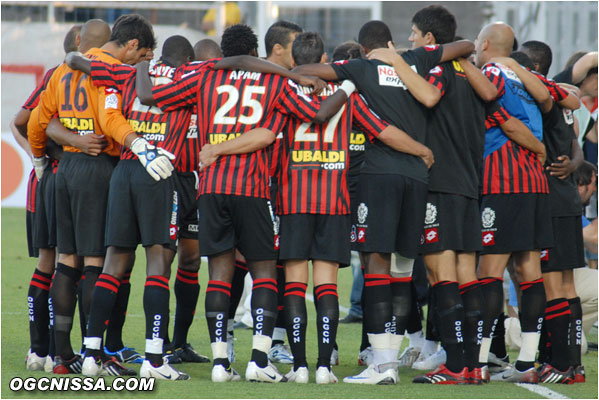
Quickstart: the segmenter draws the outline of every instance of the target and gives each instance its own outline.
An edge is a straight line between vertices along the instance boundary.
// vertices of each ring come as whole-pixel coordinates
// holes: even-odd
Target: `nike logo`
[[[158,374],[163,377],[163,378],[167,380],[171,380],[172,375],[171,374],[167,375],[160,372],[158,370],[154,370],[154,372]]]
[[[276,375],[271,375],[263,371],[264,375],[265,375],[271,379],[274,380],[276,380]]]

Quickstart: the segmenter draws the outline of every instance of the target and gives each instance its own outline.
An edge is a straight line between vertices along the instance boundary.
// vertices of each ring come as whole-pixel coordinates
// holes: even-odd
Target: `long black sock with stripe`
[[[460,372],[465,366],[463,354],[464,348],[462,329],[464,317],[464,312],[462,302],[460,297],[458,283],[451,281],[441,281],[434,284],[431,289],[435,292],[435,306],[438,316],[438,326],[441,336],[441,340],[443,347],[446,351],[447,355],[446,367],[453,372]]]
[[[503,309],[503,278],[487,277],[479,279],[481,289],[484,294],[485,298],[482,311],[483,323],[483,338],[491,338],[494,331],[499,317]]]
[[[339,304],[336,284],[325,284],[314,287],[314,296],[317,312],[317,321],[318,355],[317,367],[323,366],[330,369],[330,362],[336,339],[339,317]]]
[[[568,300],[570,308],[569,341],[569,355],[570,365],[575,367],[581,365],[581,356],[582,336],[583,332],[582,327],[582,309],[580,299],[581,298],[577,297]]]
[[[50,341],[49,334],[49,317],[48,300],[51,281],[52,283],[52,274],[48,274],[35,269],[29,287],[27,299],[29,312],[29,321],[31,350],[39,356],[44,358],[49,352],[49,345]]]
[[[300,367],[307,366],[306,353],[306,347],[307,310],[305,301],[305,297],[307,286],[305,283],[297,282],[286,283],[284,297],[284,305],[286,310],[287,326],[286,325],[288,339],[291,350],[294,357],[294,371]]]
[[[411,305],[409,314],[408,323],[406,329],[407,333],[411,334],[422,330],[422,319],[421,312],[420,308],[418,304],[418,295],[416,287],[412,278],[410,281]],[[400,334],[402,332],[397,332]]]
[[[386,332],[387,324],[392,320],[392,298],[390,282],[390,276],[385,274],[371,274],[365,273],[364,277],[365,283],[363,294],[365,298],[364,319],[367,324],[367,333],[374,334],[382,334]]]
[[[158,275],[147,276],[144,290],[143,301],[146,320],[146,346],[145,355],[147,360],[154,366],[159,366],[163,364],[163,343],[166,336],[169,313],[169,300],[170,294],[168,278]]]
[[[102,267],[92,266],[85,266],[83,270],[83,275],[80,284],[82,288],[82,302],[79,304],[83,307],[83,311],[86,317],[89,318],[89,314],[91,307],[92,297],[96,282],[99,276],[102,272]]]
[[[403,335],[409,323],[412,298],[411,285],[412,277],[390,277],[390,284],[392,296],[392,307],[394,319],[395,321],[394,334]]]
[[[522,291],[520,309],[520,321],[522,332],[523,341],[519,357],[514,367],[521,371],[534,367],[534,355],[532,360],[521,360],[520,358],[523,352],[522,347],[526,351],[525,346],[528,346],[524,339],[527,334],[533,334],[538,335],[535,343],[529,345],[533,348],[529,350],[536,353],[545,311],[546,299],[543,278],[527,282],[521,282],[520,287]]]
[[[126,316],[131,288],[130,280],[131,272],[130,270],[129,272],[125,273],[121,281],[114,306],[112,311],[106,331],[105,347],[112,352],[118,351],[124,348],[124,344],[122,338],[122,334]]]
[[[87,330],[87,337],[94,338],[102,338],[117,298],[117,294],[120,286],[120,280],[108,274],[101,274],[98,278],[93,294],[92,305],[90,312]],[[102,352],[101,348],[93,349],[86,345],[86,356],[100,356]]]
[[[254,320],[253,333],[254,337],[258,335],[272,337],[277,316],[277,299],[278,295],[277,282],[275,279],[263,278],[265,279],[254,279],[253,283],[251,303],[253,322]],[[267,348],[264,352],[253,347],[251,359],[261,368],[266,367],[268,362],[267,355]]]
[[[61,263],[58,263],[52,285],[49,294],[51,296],[54,310],[54,325],[55,331],[56,353],[67,361],[75,356],[71,345],[70,337],[75,309],[76,303],[76,287],[82,273],[77,269],[69,267]]]
[[[463,327],[464,345],[464,355],[466,366],[470,369],[481,367],[479,360],[480,346],[482,342],[482,336],[483,324],[481,308],[482,308],[482,295],[479,282],[480,281],[476,280],[459,286],[464,312],[464,323]]]
[[[440,341],[440,336],[438,328],[438,318],[436,317],[435,300],[435,291],[432,290],[432,287],[429,287],[427,299],[428,305],[425,338],[428,341],[432,341],[436,342]]]
[[[218,343],[226,343],[226,339],[227,317],[229,308],[229,304],[231,296],[231,284],[222,281],[214,280],[210,280],[206,288],[205,307],[206,317],[211,344]],[[214,354],[213,365],[223,365],[227,370],[230,364],[226,354],[226,346],[224,354]]]
[[[362,320],[361,341],[360,348],[360,352],[366,349],[370,345],[367,333],[368,333],[368,327],[365,315]],[[364,284],[362,287],[362,294],[360,302],[361,308],[363,310],[365,310],[365,301]],[[364,265],[361,266],[362,279],[364,282]]]
[[[284,303],[285,285],[285,273],[283,265],[277,264],[276,268],[277,272],[277,288],[278,292],[277,299],[277,318],[275,324],[275,328],[281,328],[285,329],[286,325],[286,315]],[[278,343],[282,344],[283,340],[273,340],[273,345]]]
[[[235,260],[235,266],[231,289],[230,303],[228,317],[230,319],[234,319],[236,311],[239,305],[240,301],[244,288],[244,284],[245,278],[248,272],[248,268],[245,261]]]
[[[173,340],[175,347],[183,345],[187,342],[187,337],[189,329],[193,321],[200,290],[200,286],[198,282],[198,271],[188,271],[179,267],[177,273],[174,288],[176,299],[176,307]]]
[[[566,371],[570,365],[569,361],[568,344],[568,329],[570,321],[570,307],[568,301],[564,298],[559,298],[547,302],[546,306],[544,324],[546,327],[551,349],[551,357],[550,364],[560,371]]]
[[[506,315],[502,312],[499,316],[493,335],[490,350],[494,355],[500,358],[504,358],[507,354],[507,351],[505,341],[505,325]]]
[[[84,285],[85,275],[82,275],[77,285],[76,293],[77,299],[79,319],[79,324],[81,333],[81,337],[84,338],[87,334],[87,321],[89,316],[85,313],[83,304],[84,300],[83,287]],[[83,350],[86,346],[82,346]]]

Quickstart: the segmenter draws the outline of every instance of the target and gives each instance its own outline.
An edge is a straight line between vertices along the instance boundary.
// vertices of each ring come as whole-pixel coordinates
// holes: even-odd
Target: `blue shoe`
[[[114,356],[119,362],[124,363],[131,363],[142,364],[145,358],[140,354],[133,348],[125,347],[124,348],[115,352],[111,352],[104,346],[104,351],[109,357]]]

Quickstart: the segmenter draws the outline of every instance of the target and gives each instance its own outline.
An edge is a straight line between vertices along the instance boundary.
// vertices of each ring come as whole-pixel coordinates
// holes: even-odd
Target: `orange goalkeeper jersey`
[[[80,135],[91,134],[104,135],[108,143],[103,152],[113,156],[120,156],[120,144],[128,134],[134,132],[130,125],[121,113],[121,94],[114,89],[94,86],[90,77],[79,71],[70,69],[66,64],[62,64],[55,71],[40,99],[38,114],[38,118],[31,118],[28,125],[29,139],[34,157],[44,156],[47,137],[44,131],[52,118],[56,113],[62,124],[71,131]],[[99,48],[94,48],[85,53],[86,57],[112,64],[121,64],[121,62],[109,53]],[[64,151],[75,152],[82,152],[77,148],[70,146],[64,146]]]

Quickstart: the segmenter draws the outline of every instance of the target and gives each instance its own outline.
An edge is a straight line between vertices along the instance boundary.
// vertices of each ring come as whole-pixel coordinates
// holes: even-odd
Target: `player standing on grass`
[[[239,380],[239,376],[231,367],[227,356],[226,327],[236,247],[247,257],[250,272],[254,280],[252,295],[252,313],[255,321],[251,360],[246,370],[246,379],[250,381],[280,382],[286,379],[268,361],[276,315],[276,300],[277,296],[275,264],[276,257],[272,212],[269,201],[268,180],[269,163],[264,149],[248,154],[224,157],[203,171],[200,181],[199,197],[199,237],[201,254],[209,257],[209,280],[206,296],[206,314],[213,352],[212,380],[216,382]],[[244,71],[212,71],[189,73],[179,81],[153,88],[150,94],[147,76],[138,75],[138,92],[144,103],[155,103],[165,112],[196,103],[202,117],[198,127],[201,145],[228,141],[258,126],[278,132],[285,121],[284,114],[295,114],[307,122],[314,120],[322,121],[332,115],[341,105],[342,97],[336,97],[335,109],[319,106],[301,93],[295,84],[278,75]],[[224,56],[257,53],[257,39],[249,26],[236,25],[226,30],[221,43]],[[286,70],[275,67],[279,72],[289,74]]]
[[[544,99],[541,105],[544,110],[552,100],[541,82],[530,73],[515,65],[523,74],[516,75],[512,69],[500,64],[488,63],[492,58],[510,56],[514,38],[512,27],[502,23],[494,23],[483,28],[478,36],[476,46],[476,64],[498,89],[498,101],[511,115],[521,120],[533,132],[532,146],[522,147],[503,133],[498,126],[488,128],[486,132],[481,207],[482,239],[483,243],[478,272],[486,297],[484,312],[483,340],[479,361],[487,363],[490,344],[490,336],[503,306],[502,276],[510,255],[514,259],[522,293],[521,305],[522,347],[515,366],[499,374],[492,376],[491,380],[537,383],[538,378],[534,365],[536,351],[538,346],[545,305],[545,294],[540,267],[540,250],[553,246],[553,236],[549,217],[550,207],[547,182],[540,159],[544,158],[544,146],[539,142],[542,138],[542,126],[541,113],[528,91],[539,90]]]
[[[405,330],[409,308],[411,269],[418,252],[421,224],[425,211],[428,169],[426,163],[419,157],[395,151],[380,140],[375,140],[368,148],[360,176],[357,215],[355,221],[357,248],[364,253],[366,261],[365,276],[365,321],[373,351],[374,362],[360,374],[345,378],[343,382],[369,384],[394,384],[398,381],[397,370],[397,357],[403,335],[396,334]],[[358,41],[367,55],[372,51],[392,59],[395,67],[376,60],[351,60],[328,65],[310,65],[298,67],[299,71],[331,80],[352,79],[371,107],[380,117],[398,127],[420,143],[426,140],[426,116],[424,104],[430,106],[437,103],[440,92],[422,78],[432,67],[440,62],[469,54],[473,48],[472,43],[464,41],[443,46],[434,45],[408,51],[400,56],[387,47],[392,38],[388,27],[382,21],[370,21],[361,28]],[[401,262],[391,266],[391,255],[399,251]]]

